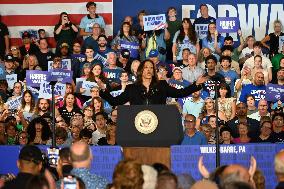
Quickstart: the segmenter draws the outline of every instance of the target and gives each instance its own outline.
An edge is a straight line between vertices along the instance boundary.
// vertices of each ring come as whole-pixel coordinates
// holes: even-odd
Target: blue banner
[[[250,160],[251,156],[254,156],[257,162],[257,166],[264,174],[266,182],[266,188],[275,188],[276,184],[277,184],[276,179],[274,172],[274,168],[273,164],[275,155],[279,150],[284,148],[284,144],[248,144],[244,145],[221,145],[220,149],[221,157],[221,165],[233,164],[240,164],[248,168],[249,168]],[[198,159],[202,154],[204,164],[211,173],[216,167],[215,165],[216,149],[214,145],[198,146],[200,145],[192,145],[190,146],[171,146],[171,164],[173,172],[177,174],[186,173],[190,174],[194,179],[201,179],[201,176],[198,170]]]
[[[62,69],[52,69],[54,70],[50,70],[50,75],[47,80],[50,81],[60,81],[62,83],[72,83],[73,81],[72,76],[73,78],[73,71],[66,70]]]
[[[6,80],[6,74],[5,67],[4,63],[0,63],[0,80]]]
[[[275,102],[279,100],[284,101],[284,86],[279,85],[275,84],[268,84],[266,87],[266,94],[265,98],[266,100],[271,102]]]
[[[112,146],[114,147],[106,146],[99,147],[97,146],[91,146],[92,153],[94,158],[93,157],[91,168],[91,172],[104,177],[110,181],[111,183],[112,179],[112,175],[116,164],[123,158],[120,146]],[[4,174],[11,173],[16,174],[18,173],[18,169],[16,163],[21,147],[22,146],[2,146],[4,145],[0,146],[0,174]],[[48,146],[38,146],[46,155]]]
[[[132,42],[130,42],[125,40],[121,40],[120,43],[121,49],[126,49],[130,51],[130,57],[133,58],[137,58],[139,54],[139,43],[134,41]]]
[[[240,28],[239,23],[239,19],[236,17],[221,17],[223,18],[218,18],[216,21],[217,32],[218,31],[220,33],[232,33],[237,32]]]
[[[27,70],[26,73],[26,82],[27,86],[34,87],[40,87],[40,85],[43,81],[47,81],[48,77],[49,77],[49,73],[48,71],[32,70]]]
[[[134,1],[128,0],[113,1],[114,13],[114,31],[118,31],[120,27],[121,23],[125,16],[132,16],[134,21],[134,25],[137,25],[137,13],[142,9],[146,10],[148,15],[154,15],[166,13],[168,8],[173,6],[177,9],[177,16],[179,20],[186,17],[190,18],[192,22],[201,15],[199,9],[200,3],[206,3],[209,10],[209,15],[215,18],[222,17],[238,17],[240,22],[240,27],[244,36],[253,35],[259,40],[263,39],[265,35],[274,31],[273,22],[278,19],[284,24],[284,9],[282,0],[272,0],[268,1],[262,0],[257,1],[247,0],[232,1],[228,2],[227,0],[208,0],[204,2],[199,2],[184,0],[174,1],[174,5],[172,0],[138,0]],[[234,40],[238,41],[237,33],[230,33]],[[120,11],[125,9],[126,6],[128,11]],[[221,35],[229,35],[225,33]],[[235,45],[239,45],[236,41]],[[140,6],[143,5],[143,8]]]

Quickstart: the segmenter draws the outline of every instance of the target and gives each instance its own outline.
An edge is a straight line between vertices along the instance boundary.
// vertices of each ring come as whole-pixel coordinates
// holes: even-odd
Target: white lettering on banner
[[[266,91],[267,90],[253,90],[252,89],[251,94],[254,95],[256,101],[259,101],[261,99],[265,99]]]
[[[34,81],[35,84],[38,80],[39,82],[39,84],[42,80],[46,80],[46,75],[44,74],[30,74],[30,79],[35,80],[37,81]]]
[[[51,85],[49,85],[49,83],[45,81],[43,81],[40,86],[39,94],[39,98],[50,99],[52,98],[51,89]],[[66,89],[66,85],[61,83],[56,83],[55,87],[54,88],[54,93],[55,97],[64,96],[65,94]]]
[[[220,153],[230,154],[231,153],[235,154],[240,153],[246,153],[246,147],[244,146],[231,146],[225,145],[227,146],[220,146]],[[201,154],[205,154],[216,153],[216,147],[212,146],[208,147],[200,147],[200,150]]]
[[[215,18],[216,16],[221,17],[239,17],[240,23],[240,27],[242,30],[243,36],[254,35],[256,40],[260,40],[266,35],[264,34],[270,33],[274,31],[273,24],[274,20],[278,19],[284,23],[284,13],[283,4],[250,4],[222,5],[218,5],[217,9],[218,15],[216,15],[216,11],[211,5],[207,4],[209,11],[209,15]],[[182,5],[182,14],[183,18],[190,16],[190,12],[196,10],[195,5]],[[238,34],[234,33],[229,34],[233,37],[234,41],[237,41],[237,35]],[[197,17],[200,17],[200,11],[198,10]],[[191,19],[192,23],[195,19]],[[221,35],[226,35],[225,33]]]

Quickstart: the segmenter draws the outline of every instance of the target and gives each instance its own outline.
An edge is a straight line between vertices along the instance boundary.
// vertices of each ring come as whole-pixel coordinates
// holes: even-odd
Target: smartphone
[[[47,149],[48,155],[49,166],[50,165],[57,166],[58,162],[59,154],[59,149],[57,148],[49,148]]]
[[[77,181],[75,177],[69,176],[65,177],[64,176],[63,181],[64,189],[76,189],[76,185]]]

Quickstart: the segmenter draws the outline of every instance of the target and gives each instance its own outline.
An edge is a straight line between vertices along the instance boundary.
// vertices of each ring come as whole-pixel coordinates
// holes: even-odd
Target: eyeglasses
[[[184,120],[184,123],[188,123],[195,122],[195,120]]]
[[[19,50],[16,48],[11,48],[11,52],[13,50]]]
[[[24,136],[20,136],[19,139],[26,139],[28,137]]]

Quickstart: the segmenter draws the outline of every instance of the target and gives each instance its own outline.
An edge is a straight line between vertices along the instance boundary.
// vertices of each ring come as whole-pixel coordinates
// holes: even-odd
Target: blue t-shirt
[[[122,68],[118,67],[114,68],[116,69],[111,69],[107,67],[108,68],[104,68],[103,71],[106,78],[108,79],[109,83],[113,82],[121,84],[120,83],[120,76],[123,70]]]
[[[105,23],[103,17],[98,15],[97,16],[96,18],[92,18],[88,15],[84,16],[81,20],[79,27],[80,28],[85,30],[85,32],[92,32],[93,25],[96,23],[99,24],[101,28],[105,28]],[[84,36],[84,39],[88,38],[86,37],[88,36]]]
[[[266,86],[264,85],[258,86],[252,85],[254,84],[250,84],[243,87],[243,90],[242,88],[240,98],[239,100],[244,103],[246,103],[246,99],[247,95],[253,95],[255,98],[255,106],[258,107],[258,103],[260,99],[265,99],[266,91]]]
[[[198,131],[196,131],[196,133],[191,137],[189,137],[189,136],[185,134],[182,142],[181,145],[205,145],[207,144],[207,140],[204,134]]]
[[[216,53],[216,49],[214,47],[214,39],[213,37],[211,41],[210,41],[206,38],[208,37],[206,37],[202,39],[202,48],[206,48],[205,47],[209,48],[212,52],[213,55],[216,56],[216,57],[219,61],[220,56]],[[224,43],[224,38],[223,36],[219,36],[219,38],[217,42],[218,44],[218,48],[220,48],[221,49]]]
[[[231,70],[226,71],[222,70],[219,70],[221,71],[217,72],[224,76],[226,83],[230,86],[231,92],[231,96],[235,95],[234,94],[234,88],[236,80],[240,77],[238,75],[235,71]]]

